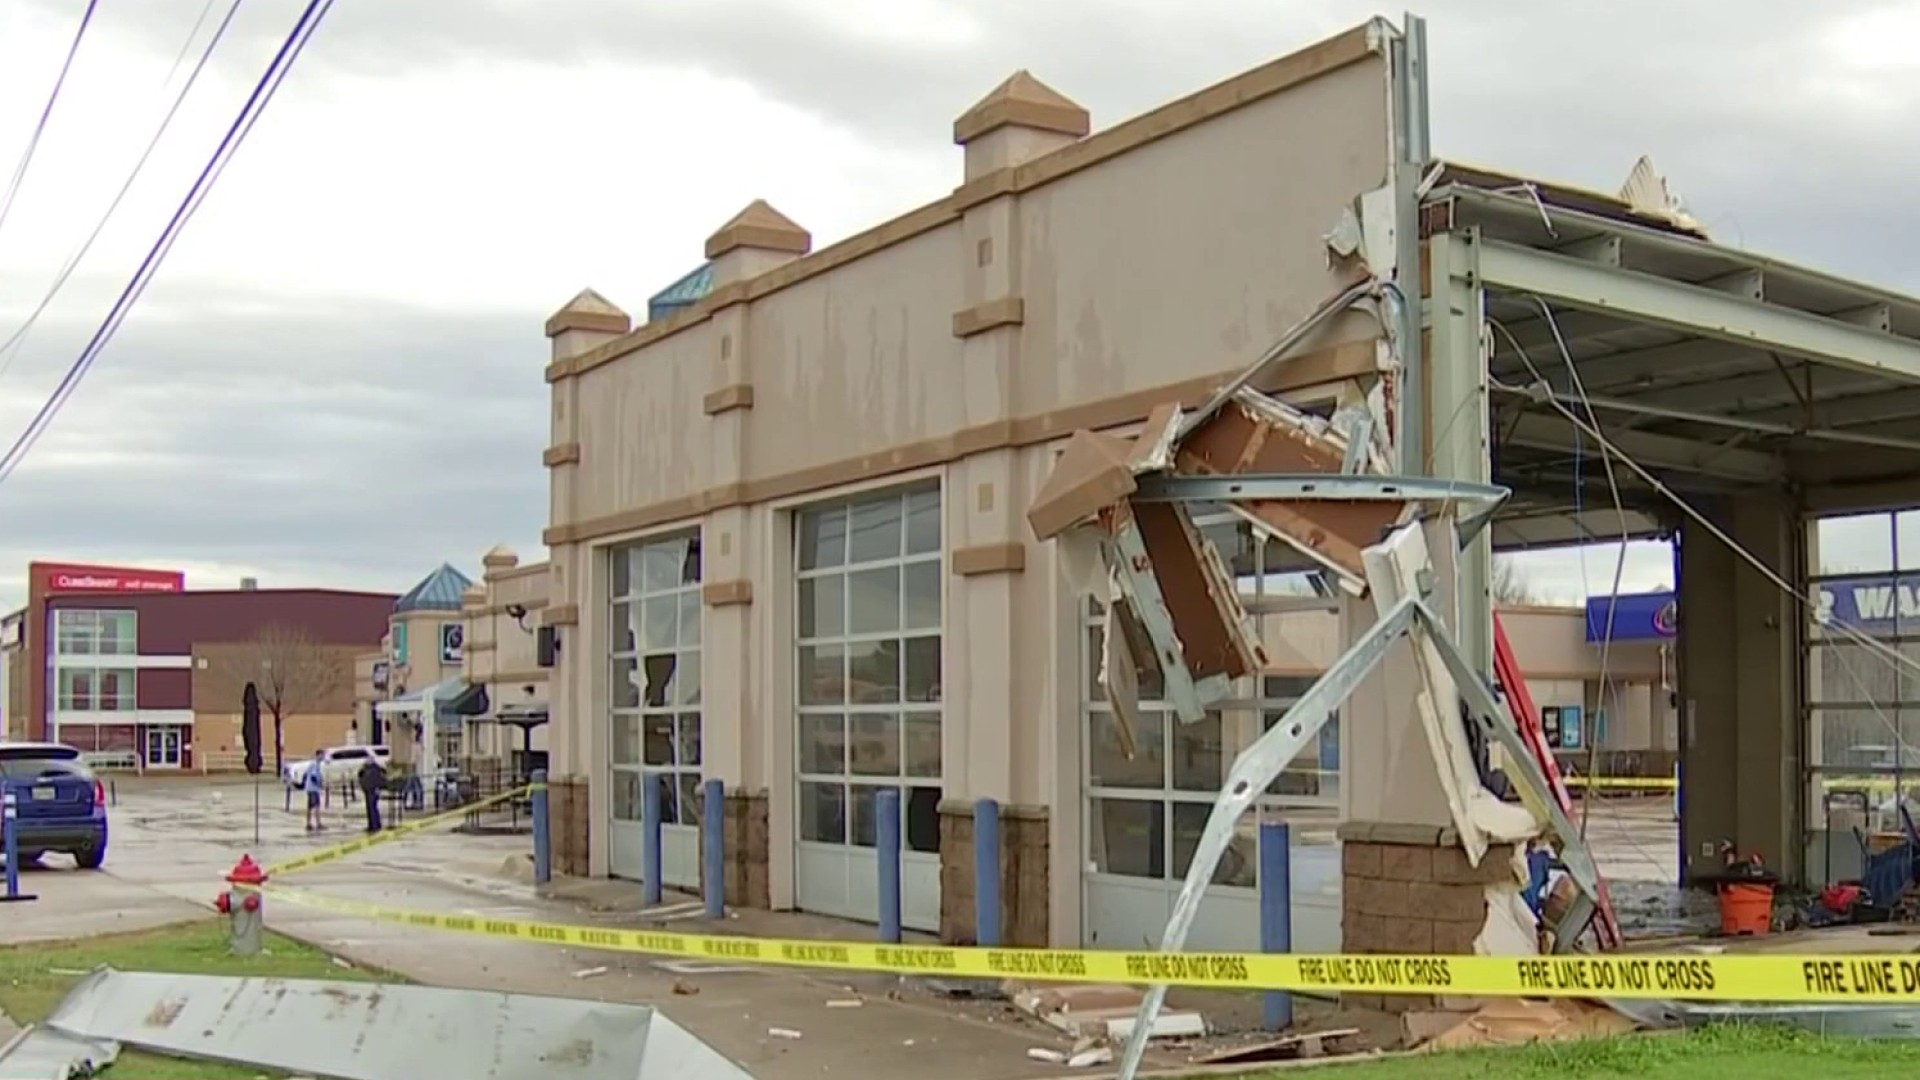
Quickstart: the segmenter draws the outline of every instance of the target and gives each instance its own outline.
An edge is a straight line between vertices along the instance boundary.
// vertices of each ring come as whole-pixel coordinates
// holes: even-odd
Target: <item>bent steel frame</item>
[[[1379,614],[1372,626],[1298,699],[1281,724],[1266,732],[1236,758],[1200,837],[1159,947],[1164,952],[1182,951],[1214,872],[1226,853],[1242,818],[1399,641],[1419,633],[1434,647],[1480,728],[1519,766],[1512,774],[1527,807],[1542,818],[1579,895],[1553,929],[1556,951],[1569,951],[1597,912],[1603,888],[1599,872],[1574,823],[1555,802],[1547,775],[1537,767],[1519,730],[1482,675],[1477,673],[1432,605],[1436,586],[1430,564],[1415,571],[1421,593],[1404,595]],[[1130,1079],[1138,1068],[1168,987],[1159,984],[1148,989],[1132,1031],[1119,1076]],[[1366,481],[1385,486],[1409,483],[1405,477],[1373,477]],[[1396,535],[1437,523],[1402,525]],[[1378,549],[1393,546],[1391,538]]]

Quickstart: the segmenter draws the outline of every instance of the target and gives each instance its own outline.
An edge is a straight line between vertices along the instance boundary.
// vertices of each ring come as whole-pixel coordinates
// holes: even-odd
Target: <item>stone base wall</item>
[[[590,823],[591,819],[588,781],[578,777],[562,777],[549,779],[549,823],[552,863],[555,874],[574,877],[590,877]]]
[[[723,821],[724,877],[725,902],[729,907],[770,909],[768,796],[765,792],[753,793],[728,791],[725,796]],[[706,867],[704,857],[701,862],[701,889],[704,896]],[[701,830],[711,826],[703,820]]]
[[[1001,811],[1000,889],[1002,945],[1044,948],[1050,944],[1050,870],[1049,811],[1045,806],[1002,806]],[[973,803],[962,800],[946,800],[940,804],[941,913],[940,938],[947,944],[976,944]]]
[[[1469,863],[1452,828],[1349,821],[1341,826],[1343,911],[1341,920],[1344,954],[1403,955],[1470,955],[1487,919],[1486,886],[1515,881],[1512,846],[1492,846],[1477,867]],[[1347,994],[1343,998],[1348,1005],[1392,1012],[1416,1011],[1438,1006],[1432,996]]]

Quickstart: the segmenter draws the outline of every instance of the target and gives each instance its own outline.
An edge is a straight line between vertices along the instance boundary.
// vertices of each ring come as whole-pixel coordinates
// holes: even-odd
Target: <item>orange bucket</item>
[[[1770,883],[1739,883],[1727,882],[1719,885],[1717,891],[1721,917],[1721,929],[1723,934],[1730,936],[1742,935],[1765,936],[1771,931],[1775,886]]]

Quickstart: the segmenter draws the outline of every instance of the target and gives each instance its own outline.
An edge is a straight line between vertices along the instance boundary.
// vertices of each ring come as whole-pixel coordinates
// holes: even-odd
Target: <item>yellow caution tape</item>
[[[1570,776],[1563,780],[1569,788],[1651,790],[1672,791],[1678,786],[1673,776],[1604,776],[1600,777]],[[1858,791],[1882,794],[1891,794],[1897,785],[1892,777],[1827,777],[1821,779],[1820,786],[1827,791]],[[1920,787],[1920,773],[1916,773],[1913,779],[1906,782],[1911,787]]]
[[[1178,953],[897,945],[862,942],[752,938],[568,925],[401,909],[270,886],[268,894],[305,906],[400,925],[560,947],[832,970],[1060,982],[1100,982],[1316,993],[1427,994],[1494,997],[1666,999],[1690,1001],[1920,1003],[1920,957],[1903,954],[1842,956],[1704,955],[1521,957],[1449,956],[1318,956],[1235,953]]]
[[[1615,776],[1603,777],[1569,776],[1564,778],[1564,783],[1570,788],[1647,790],[1672,790],[1677,786],[1673,777],[1619,777]]]
[[[528,785],[464,805],[454,810],[386,828],[379,832],[271,864],[264,869],[271,876],[282,876],[332,862],[399,839],[461,819],[477,811],[530,793],[536,786]]]

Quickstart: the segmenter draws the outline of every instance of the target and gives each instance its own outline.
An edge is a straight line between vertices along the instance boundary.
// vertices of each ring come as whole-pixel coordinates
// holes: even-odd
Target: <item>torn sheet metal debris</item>
[[[41,1026],[30,1026],[0,1047],[0,1080],[67,1080],[71,1077],[93,1076],[110,1066],[118,1057],[119,1045],[111,1040],[93,1040],[70,1035]]]
[[[138,973],[101,969],[75,985],[44,1026],[64,1034],[184,1057],[217,1060],[292,1074],[326,1076],[344,1080],[382,1080],[397,1076],[454,1076],[476,1080],[509,1080],[536,1075],[554,1080],[747,1080],[751,1075],[652,1008],[508,993],[370,983]]]

